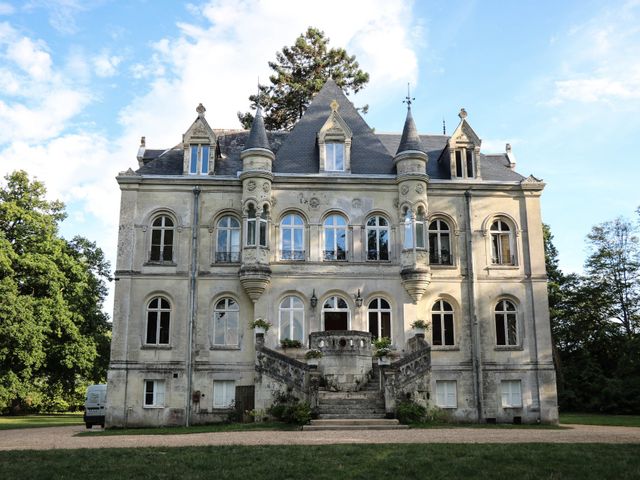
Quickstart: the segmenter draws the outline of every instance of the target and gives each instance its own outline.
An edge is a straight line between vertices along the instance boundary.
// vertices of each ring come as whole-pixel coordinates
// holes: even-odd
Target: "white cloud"
[[[50,77],[51,73],[51,58],[41,42],[34,41],[26,37],[23,37],[18,40],[10,42],[7,47],[6,53],[6,57],[13,62],[31,77],[36,80],[42,80]]]
[[[15,12],[15,8],[11,4],[4,2],[0,2],[0,15],[10,15],[14,13]]]
[[[102,53],[95,57],[93,61],[95,72],[97,76],[102,77],[110,77],[114,76],[117,72],[117,68],[123,58],[115,55],[110,55],[107,51],[103,51]]]

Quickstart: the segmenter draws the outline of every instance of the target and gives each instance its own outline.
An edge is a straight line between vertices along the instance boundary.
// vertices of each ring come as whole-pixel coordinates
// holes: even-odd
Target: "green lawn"
[[[594,414],[572,413],[560,413],[560,424],[567,424],[599,425],[608,426],[619,426],[640,427],[640,415],[610,415]]]
[[[0,416],[0,430],[28,428],[43,427],[51,427],[83,424],[82,413],[65,413],[63,414],[44,414],[34,415],[12,416]]]
[[[570,479],[574,478],[582,480],[609,478],[624,479],[640,478],[640,445],[570,444],[393,444],[389,445],[222,446],[218,447],[100,449],[0,452],[0,478],[41,479],[144,479],[151,478],[226,479],[251,478],[284,480],[289,479],[366,480],[413,479],[506,479],[513,480]]]

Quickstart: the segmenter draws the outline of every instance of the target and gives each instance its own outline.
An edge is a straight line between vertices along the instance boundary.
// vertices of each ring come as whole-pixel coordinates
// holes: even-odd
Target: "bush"
[[[396,416],[401,424],[408,424],[419,423],[425,420],[427,416],[427,409],[423,406],[411,401],[405,401],[400,403],[397,407],[396,412]]]
[[[308,402],[298,400],[296,397],[290,393],[279,393],[274,395],[275,399],[274,403],[268,408],[268,413],[278,420],[288,423],[302,425],[308,423],[312,417],[312,413],[310,405]]]
[[[282,348],[300,348],[302,347],[302,343],[300,341],[287,338],[285,338],[280,341]]]

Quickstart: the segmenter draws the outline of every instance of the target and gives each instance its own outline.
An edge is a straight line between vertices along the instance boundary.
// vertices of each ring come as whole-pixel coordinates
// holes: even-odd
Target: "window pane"
[[[367,230],[367,260],[378,260],[377,239],[376,230]]]
[[[156,344],[157,320],[157,312],[148,312],[147,325],[146,339],[146,343],[151,344]]]
[[[499,248],[499,235],[497,234],[493,234],[491,235],[492,239],[492,263],[496,264],[500,263]]]
[[[303,311],[293,311],[293,322],[292,339],[296,340],[303,341]]]
[[[160,313],[161,319],[160,323],[159,342],[161,344],[168,344],[169,342],[170,315],[170,312],[166,311]]]
[[[334,144],[335,158],[335,170],[342,171],[344,170],[344,146],[341,144]]]
[[[255,216],[253,219],[249,219],[247,222],[248,229],[247,236],[247,245],[255,245],[256,243],[255,234],[256,236],[256,227],[255,223],[256,221]]]
[[[388,230],[379,230],[379,260],[389,260],[389,255],[388,234]]]
[[[228,231],[226,230],[218,230],[217,251],[218,252],[228,252]]]
[[[454,345],[454,333],[453,314],[444,314],[444,329],[445,345]]]
[[[197,173],[198,153],[198,147],[196,146],[192,146],[191,148],[190,163],[190,170],[189,170],[191,174],[195,174]]]
[[[378,317],[377,312],[369,312],[369,331],[372,335],[373,339],[377,339],[378,337]]]
[[[502,258],[502,262],[500,263],[507,264],[511,264],[512,262],[511,258],[510,243],[510,237],[508,234],[500,235],[501,248]]]
[[[504,319],[502,314],[496,314],[495,318],[496,332],[497,345],[506,345],[505,338],[504,323]]]
[[[391,316],[390,312],[381,312],[380,314],[382,326],[382,337],[391,338]]]
[[[227,318],[227,345],[238,345],[238,312],[229,312]]]
[[[347,304],[345,300],[341,298],[337,298],[337,308],[340,309],[348,309]]]
[[[283,339],[287,338],[291,338],[291,330],[290,313],[290,309],[280,311],[281,312],[280,338]]]
[[[467,173],[467,177],[472,178],[474,177],[473,172],[473,153],[471,150],[467,150],[466,153],[466,161]]]
[[[517,333],[516,316],[513,314],[507,314],[507,319],[508,337],[509,345],[517,345]]]
[[[442,345],[441,318],[439,314],[432,314],[432,345]]]
[[[416,221],[416,247],[419,248],[424,248],[425,231],[424,230],[424,223],[420,221]]]
[[[463,175],[462,162],[462,158],[461,151],[457,150],[455,152],[455,163],[456,171],[455,173],[456,177],[462,177]]]
[[[225,345],[225,330],[226,322],[225,313],[221,312],[217,312],[214,317],[214,344],[219,345]]]
[[[294,250],[300,252],[304,251],[303,242],[303,229],[299,228],[298,228],[294,230]]]
[[[208,174],[209,156],[209,146],[202,146],[202,159],[201,172],[204,174]]]
[[[170,229],[166,229],[168,230],[164,230],[164,237],[163,260],[165,261],[171,261],[172,259],[173,232],[174,231]]]
[[[260,223],[260,246],[266,246],[267,240],[266,241],[267,236],[266,229],[267,225],[266,221],[261,220]]]

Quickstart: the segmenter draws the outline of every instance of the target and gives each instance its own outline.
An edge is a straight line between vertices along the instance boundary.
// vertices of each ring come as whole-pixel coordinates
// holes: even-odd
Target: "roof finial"
[[[333,112],[337,112],[339,105],[336,99],[335,99],[330,103],[330,107],[332,111]]]
[[[259,77],[258,75],[257,84],[257,93],[256,110],[258,110],[261,108],[260,99],[261,101],[261,97],[260,84]]]
[[[199,104],[196,109],[196,113],[197,112],[199,117],[204,117],[204,114],[206,110],[202,103],[199,103]]]
[[[463,108],[461,108],[461,109],[458,116],[459,116],[461,120],[463,120],[467,118],[467,113],[465,109]]]
[[[405,102],[410,110],[411,106],[411,105],[415,98],[412,98],[410,94],[410,84],[408,81],[407,86],[407,95],[403,101],[404,104]]]
[[[443,131],[443,135],[446,135],[446,126],[444,116],[442,122]]]

